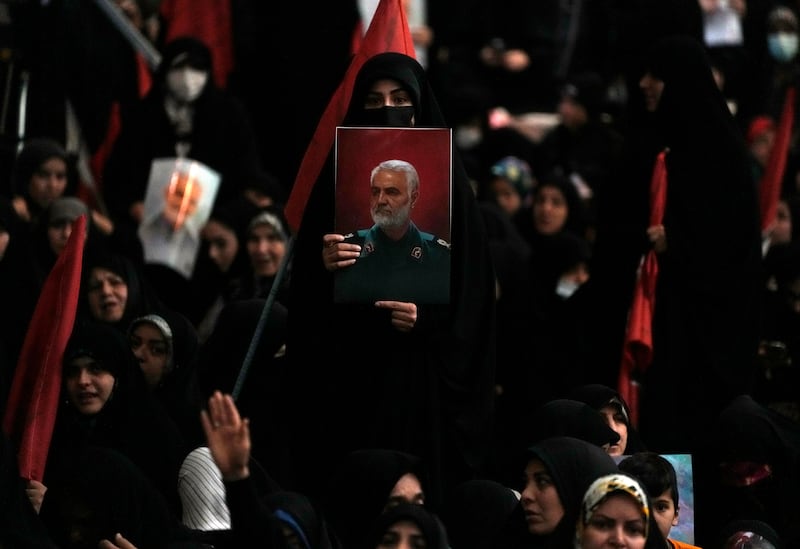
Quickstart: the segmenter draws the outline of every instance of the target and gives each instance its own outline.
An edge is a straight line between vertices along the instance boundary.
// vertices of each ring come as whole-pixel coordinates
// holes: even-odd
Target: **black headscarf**
[[[29,208],[34,216],[40,212],[41,208],[36,204],[32,203],[29,190],[31,177],[47,161],[53,158],[58,158],[68,163],[68,156],[66,150],[58,141],[47,137],[31,138],[25,143],[14,164],[13,179],[13,187],[14,193],[25,198]]]
[[[569,436],[581,439],[600,447],[606,444],[615,444],[619,439],[619,435],[608,426],[599,412],[587,404],[577,400],[563,399],[555,399],[545,403],[536,409],[526,430],[529,436],[529,442],[534,442],[555,436]]]
[[[277,490],[263,496],[262,500],[278,521],[288,528],[292,533],[303,545],[307,549],[332,549],[333,545],[329,536],[327,522],[324,515],[306,495],[297,492],[282,490]]]
[[[485,228],[470,184],[457,152],[453,155],[451,279],[451,304],[419,306],[417,324],[410,333],[401,333],[391,326],[388,312],[369,305],[333,305],[333,275],[324,269],[321,259],[322,235],[334,232],[334,159],[332,154],[311,192],[295,241],[289,305],[289,341],[287,349],[291,370],[297,375],[292,388],[300,402],[313,402],[328,412],[313,419],[313,425],[297,424],[297,460],[314,460],[301,468],[311,491],[318,489],[319,482],[306,473],[312,470],[325,477],[320,463],[332,463],[353,449],[370,446],[391,447],[419,455],[431,466],[431,478],[446,484],[470,477],[483,466],[487,451],[493,412],[495,324],[495,280]],[[358,125],[368,85],[378,78],[393,78],[413,94],[415,127],[443,127],[447,125],[422,67],[413,58],[397,53],[381,53],[366,61],[357,77],[344,125]],[[322,348],[328,357],[347,357],[347,369],[319,369],[314,353]],[[441,487],[433,487],[430,495],[441,494]]]
[[[158,312],[166,309],[139,266],[126,255],[109,251],[103,248],[97,248],[87,252],[84,257],[82,269],[81,294],[79,305],[79,315],[85,318],[91,317],[88,306],[89,279],[93,268],[101,268],[112,272],[120,277],[127,285],[127,300],[123,317],[113,325],[122,333],[126,333],[131,321],[136,318],[152,312]]]
[[[181,431],[190,447],[198,446],[205,441],[200,422],[200,411],[204,406],[204,396],[201,391],[197,375],[197,367],[200,348],[196,329],[186,317],[179,312],[168,309],[163,309],[157,313],[150,314],[134,319],[128,330],[131,335],[135,328],[142,323],[148,323],[156,327],[169,342],[169,362],[158,386],[153,391],[156,400],[162,405]],[[170,332],[165,334],[162,328],[165,324]]]
[[[350,453],[339,463],[326,489],[323,500],[325,512],[332,531],[345,547],[363,546],[368,532],[364,525],[373,523],[387,505],[390,492],[401,477],[408,473],[416,474],[424,491],[428,484],[427,476],[419,457],[399,451],[376,448],[365,448]]]
[[[496,549],[501,535],[511,514],[519,506],[519,497],[512,489],[496,481],[488,479],[471,479],[457,486],[447,495],[440,514],[453,547],[460,549]]]
[[[595,384],[591,383],[575,387],[567,396],[568,398],[584,402],[599,411],[606,406],[611,406],[619,410],[622,414],[626,425],[628,429],[628,439],[625,451],[626,455],[645,450],[645,447],[638,432],[631,422],[631,411],[629,406],[621,396],[618,391],[602,384]]]
[[[421,534],[425,541],[425,547],[432,549],[448,549],[449,546],[446,533],[438,516],[422,506],[408,503],[400,503],[381,513],[368,529],[369,533],[368,543],[361,545],[354,545],[353,549],[370,549],[378,547],[385,533],[395,524],[401,521],[411,521],[419,528]]]
[[[52,475],[59,480],[50,484],[41,511],[41,515],[53,537],[62,549],[91,549],[97,547],[101,539],[114,540],[115,533],[120,533],[140,548],[167,549],[169,542],[177,537],[180,530],[179,523],[171,514],[164,498],[137,466],[121,453],[113,449],[94,446],[79,448],[73,456],[55,463]]]
[[[107,371],[113,375],[115,381],[112,393],[100,411],[92,416],[83,415],[64,397],[57,414],[44,483],[63,482],[63,477],[51,478],[50,473],[58,470],[58,464],[76,458],[77,453],[87,446],[99,446],[119,451],[138,466],[162,494],[176,512],[178,508],[177,479],[179,467],[188,450],[177,426],[157,403],[147,388],[142,371],[135,363],[135,358],[123,333],[108,324],[84,319],[78,319],[66,347],[63,362],[65,368],[74,357],[91,356]]]
[[[541,441],[528,448],[527,454],[520,467],[521,471],[529,460],[538,459],[542,461],[555,486],[565,514],[552,533],[544,536],[533,536],[527,531],[521,503],[512,517],[509,531],[526,540],[523,545],[529,547],[558,548],[571,546],[584,494],[593,481],[601,476],[618,472],[618,468],[614,460],[599,447],[583,440],[567,436],[556,436]]]

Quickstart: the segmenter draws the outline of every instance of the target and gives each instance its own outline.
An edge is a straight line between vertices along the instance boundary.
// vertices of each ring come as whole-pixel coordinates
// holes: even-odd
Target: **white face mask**
[[[176,100],[187,103],[196,100],[202,92],[208,80],[208,72],[188,67],[172,69],[167,73],[166,80],[167,87],[170,93]]]
[[[559,280],[555,291],[557,295],[563,299],[567,299],[572,296],[579,287],[580,286],[577,282],[570,278],[563,277]]]
[[[767,38],[769,52],[776,61],[784,63],[790,61],[796,56],[798,49],[798,36],[796,33],[782,32],[770,33]]]

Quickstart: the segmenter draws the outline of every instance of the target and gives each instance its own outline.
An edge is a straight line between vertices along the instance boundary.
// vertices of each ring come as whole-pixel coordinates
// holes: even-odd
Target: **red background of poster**
[[[451,130],[447,128],[364,128],[338,127],[336,133],[336,203],[335,232],[342,234],[370,228],[373,224],[369,210],[370,188],[370,173],[380,162],[391,159],[400,159],[411,163],[417,170],[420,180],[420,196],[411,213],[412,220],[420,230],[431,233],[450,242],[451,196]]]

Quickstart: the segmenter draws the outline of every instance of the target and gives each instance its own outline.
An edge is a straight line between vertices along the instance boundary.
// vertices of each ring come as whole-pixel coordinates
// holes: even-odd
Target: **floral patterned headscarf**
[[[630,476],[620,473],[616,473],[600,477],[591,484],[584,495],[580,518],[577,525],[575,543],[575,547],[579,549],[581,546],[580,542],[583,532],[597,508],[610,496],[616,493],[622,493],[630,495],[639,507],[644,519],[644,537],[649,536],[650,512],[648,498],[644,490],[637,480]]]

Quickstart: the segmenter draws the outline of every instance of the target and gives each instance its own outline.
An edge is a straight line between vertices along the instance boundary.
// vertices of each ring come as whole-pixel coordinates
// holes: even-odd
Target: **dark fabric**
[[[188,448],[177,426],[157,402],[147,388],[142,372],[135,363],[135,358],[124,335],[108,324],[78,320],[65,350],[65,363],[76,356],[94,356],[115,378],[114,390],[101,411],[92,416],[83,416],[65,398],[58,411],[48,459],[48,466],[43,483],[47,486],[52,482],[49,477],[50,462],[73,459],[86,445],[113,449],[123,454],[134,463],[162,494],[174,516],[180,516],[180,505],[177,489],[178,472]]]
[[[251,420],[252,454],[269,472],[281,486],[287,487],[291,485],[292,469],[288,453],[287,432],[289,426],[283,422],[283,414],[293,405],[285,393],[286,359],[280,351],[286,340],[286,307],[275,301],[266,318],[256,346],[251,352],[250,347],[266,304],[264,299],[233,300],[222,309],[213,332],[201,348],[198,369],[198,377],[203,395],[207,399],[216,389],[225,393],[232,393],[237,384],[248,353],[252,353],[247,371],[244,375],[236,403],[243,417],[247,417]]]
[[[510,518],[506,532],[508,547],[549,548],[571,547],[584,494],[592,482],[601,476],[618,472],[617,466],[613,459],[597,446],[588,442],[568,436],[556,436],[541,441],[531,446],[520,460],[518,470],[522,471],[530,459],[539,459],[543,463],[555,486],[564,511],[564,516],[551,534],[540,536],[533,536],[528,532],[523,512],[522,501]]]
[[[325,488],[322,500],[325,514],[328,519],[331,530],[344,547],[354,547],[363,546],[369,531],[364,526],[374,522],[387,504],[390,492],[401,477],[409,472],[415,474],[419,480],[424,492],[429,484],[427,473],[423,464],[417,456],[394,450],[379,448],[364,448],[350,453],[336,464],[336,468]]]
[[[86,251],[82,268],[82,285],[78,313],[79,317],[88,319],[92,318],[88,306],[88,280],[94,267],[105,269],[114,273],[124,280],[127,285],[128,295],[124,313],[121,319],[113,325],[122,333],[126,334],[130,322],[134,319],[149,313],[157,313],[165,309],[163,303],[138,264],[124,254],[102,248]]]
[[[662,147],[668,147],[666,208],[663,223],[666,232],[667,250],[658,256],[659,270],[653,326],[653,361],[646,374],[643,387],[641,431],[649,448],[661,452],[693,452],[703,445],[711,422],[722,407],[737,394],[749,392],[753,383],[760,317],[761,258],[758,201],[748,162],[745,142],[712,75],[708,59],[702,45],[694,39],[674,36],[656,43],[648,57],[647,67],[651,74],[665,83],[653,122]],[[673,429],[676,422],[687,429]],[[674,414],[663,414],[669,408]]]
[[[30,205],[29,187],[31,178],[43,163],[53,158],[58,158],[68,163],[67,153],[63,146],[57,140],[47,137],[38,137],[26,141],[15,161],[13,175],[13,189],[16,194],[25,198]]]
[[[600,384],[584,384],[576,387],[567,394],[567,398],[584,402],[591,406],[598,411],[606,406],[613,406],[621,410],[624,416],[628,431],[628,439],[624,454],[632,454],[646,449],[637,430],[631,423],[631,412],[627,403],[623,400],[618,392],[610,387]]]
[[[388,313],[371,305],[333,305],[333,275],[325,270],[321,260],[322,236],[334,230],[334,169],[332,155],[311,193],[294,245],[292,280],[290,288],[288,357],[293,379],[290,388],[296,408],[290,411],[295,453],[293,457],[306,491],[317,492],[331,465],[352,449],[371,446],[393,448],[418,455],[430,465],[432,478],[445,485],[468,478],[484,466],[492,422],[495,346],[494,275],[484,225],[471,187],[457,153],[453,162],[451,289],[450,305],[419,305],[417,325],[407,334],[392,328]],[[412,90],[419,89],[420,102],[415,105],[415,127],[446,127],[423,68],[411,58],[397,53],[384,53],[367,60],[356,79],[345,126],[353,123],[353,114],[365,102],[360,92],[377,76],[391,76]],[[319,368],[319,351],[328,360],[343,358],[343,368]],[[311,405],[319,414],[299,414],[298,409]],[[442,486],[433,486],[430,497],[441,494]]]
[[[354,545],[352,549],[371,549],[379,546],[384,538],[385,533],[395,524],[401,521],[410,521],[418,526],[424,541],[424,547],[431,549],[448,549],[449,545],[445,531],[438,516],[423,506],[404,502],[391,507],[385,511],[368,527],[369,531],[368,542],[362,545]]]
[[[172,333],[171,356],[171,370],[165,373],[158,387],[153,388],[153,393],[157,401],[161,404],[180,430],[186,443],[191,447],[195,447],[205,442],[200,420],[200,411],[204,406],[204,397],[200,387],[197,375],[197,367],[200,349],[196,329],[186,317],[179,312],[163,309],[156,314],[166,321]]]
[[[0,547],[27,549],[55,549],[56,545],[51,539],[44,524],[34,510],[25,491],[25,481],[20,477],[17,462],[17,452],[11,441],[4,433],[0,433],[0,495]]]
[[[305,546],[309,549],[332,549],[334,546],[330,539],[327,522],[324,515],[307,496],[298,492],[279,490],[265,495],[262,500],[276,518],[291,529],[294,535],[305,542]]]
[[[287,547],[284,535],[281,531],[279,521],[274,516],[270,509],[260,497],[257,485],[252,476],[242,480],[225,482],[226,502],[230,510],[231,522],[232,543],[230,547],[238,547],[249,546],[256,540],[266,548],[278,548]]]
[[[120,533],[138,547],[152,549],[167,548],[169,542],[179,538],[180,526],[170,511],[162,495],[134,463],[114,449],[89,445],[80,447],[73,453],[61,454],[50,464],[48,488],[41,511],[41,516],[53,538],[62,549],[95,549],[101,539],[113,540],[116,533]]]
[[[613,444],[619,440],[619,435],[606,424],[603,418],[594,408],[580,401],[567,399],[555,399],[544,404],[534,411],[524,431],[528,433],[529,438],[528,443],[539,441],[555,436],[569,436],[581,439],[600,447],[606,444]]]
[[[519,498],[510,488],[496,481],[488,479],[472,479],[458,485],[446,496],[440,515],[453,548],[461,549],[497,549],[502,532],[511,514],[519,506]]]
[[[777,531],[788,547],[796,547],[800,541],[800,508],[796,496],[800,486],[800,426],[796,421],[773,410],[746,395],[741,395],[732,401],[721,413],[713,431],[713,442],[718,449],[716,467],[717,478],[721,479],[714,501],[727,501],[728,505],[714,507],[717,528],[721,528],[725,523],[737,519],[749,518],[765,521]],[[751,476],[748,472],[755,471],[749,464],[756,466],[769,465],[771,473],[763,478]]]

